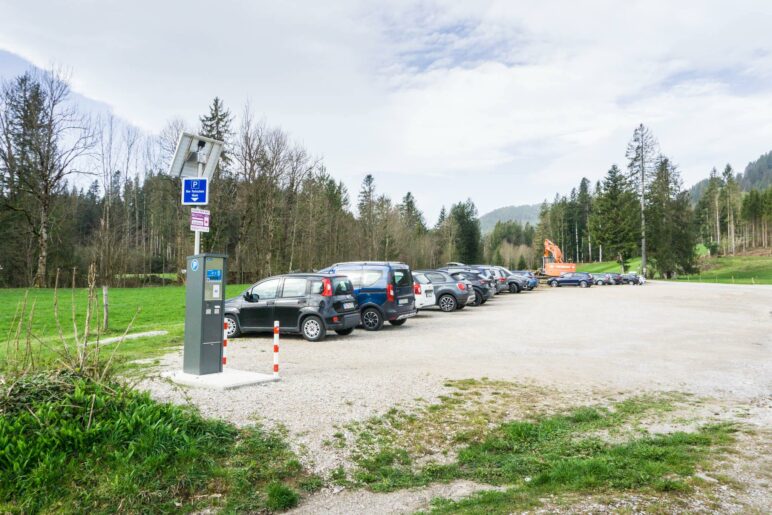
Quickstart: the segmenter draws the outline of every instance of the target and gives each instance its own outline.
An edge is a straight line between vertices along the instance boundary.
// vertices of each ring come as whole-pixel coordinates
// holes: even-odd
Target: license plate
[[[433,290],[426,290],[426,295],[429,297],[433,296]]]
[[[409,300],[408,298],[401,298],[403,299],[399,299],[398,303],[401,305],[408,304]]]
[[[354,307],[354,303],[352,302],[346,302],[343,304],[343,308],[346,309],[353,309]]]

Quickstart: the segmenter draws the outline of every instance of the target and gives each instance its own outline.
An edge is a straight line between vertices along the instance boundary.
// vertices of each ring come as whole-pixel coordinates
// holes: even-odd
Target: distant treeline
[[[193,248],[187,209],[180,206],[180,181],[165,172],[184,123],[174,120],[157,136],[146,136],[110,117],[95,120],[81,114],[70,100],[68,83],[55,73],[26,73],[3,85],[0,94],[0,267],[0,286],[52,286],[58,271],[61,284],[82,283],[90,262],[97,263],[99,284],[119,285],[149,282],[152,274],[179,273]],[[272,274],[298,270],[312,270],[346,259],[401,260],[420,267],[434,267],[451,260],[472,261],[483,260],[483,246],[476,209],[470,199],[443,209],[436,223],[429,226],[410,191],[398,202],[378,193],[373,175],[366,175],[356,198],[352,200],[345,186],[331,176],[321,159],[315,158],[282,131],[256,119],[246,107],[236,128],[231,114],[217,97],[194,131],[227,142],[210,192],[211,228],[202,238],[203,251],[227,252],[233,280],[245,282]],[[78,188],[73,180],[76,173],[93,177],[89,188]]]
[[[613,164],[604,179],[593,186],[585,177],[568,195],[557,195],[552,203],[543,203],[535,234],[535,246],[539,246],[544,238],[556,241],[569,261],[580,262],[615,260],[626,266],[629,259],[642,254],[642,231],[645,226],[649,274],[669,277],[693,271],[695,267],[695,246],[701,242],[714,254],[730,254],[755,248],[769,246],[772,229],[772,187],[743,192],[740,181],[763,181],[762,164],[772,159],[772,153],[749,166],[744,175],[737,176],[728,164],[721,175],[714,168],[705,182],[695,206],[690,200],[690,192],[683,189],[678,169],[668,157],[661,153],[652,132],[642,125],[636,128],[627,149],[628,162],[625,171]]]

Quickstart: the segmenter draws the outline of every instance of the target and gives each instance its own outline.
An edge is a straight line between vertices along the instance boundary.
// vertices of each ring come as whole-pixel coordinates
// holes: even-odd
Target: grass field
[[[116,355],[131,359],[157,356],[167,351],[169,347],[181,343],[184,330],[185,286],[167,286],[162,287],[128,288],[109,288],[109,330],[101,334],[103,338],[123,335],[132,320],[130,333],[158,330],[168,330],[168,335],[123,341]],[[21,341],[25,341],[28,330],[34,345],[41,347],[40,354],[44,357],[56,356],[55,349],[62,346],[56,322],[53,289],[5,289],[0,291],[0,358],[4,358],[18,331]],[[83,336],[88,293],[86,289],[59,290],[59,319],[65,339],[69,342],[74,342],[73,318],[77,327],[79,336]],[[99,289],[96,314],[100,320],[92,320],[91,341],[101,318],[101,291]],[[228,285],[227,296],[237,296],[244,289],[245,285]],[[75,308],[75,316],[73,317],[73,304]]]
[[[761,256],[725,256],[727,257],[704,258],[699,261],[700,273],[683,276],[679,276],[676,280],[683,281],[737,284],[772,284],[772,258]],[[578,263],[577,271],[593,273],[614,272],[621,272],[621,267],[617,262]],[[640,257],[630,261],[630,270],[639,272],[641,265]]]
[[[577,264],[577,271],[593,273],[608,273],[613,272],[618,273],[622,273],[622,267],[615,261],[603,261],[605,262],[581,263]],[[641,266],[641,258],[634,258],[629,261],[629,271],[640,272]]]
[[[690,281],[737,284],[772,284],[772,258],[760,256],[727,256],[702,260],[701,273],[677,277],[678,281]]]

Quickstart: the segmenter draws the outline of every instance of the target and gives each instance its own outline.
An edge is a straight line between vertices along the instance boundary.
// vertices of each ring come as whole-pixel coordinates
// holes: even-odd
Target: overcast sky
[[[43,68],[55,63],[71,69],[75,92],[110,106],[118,116],[149,131],[158,131],[170,118],[181,117],[193,125],[216,94],[237,114],[248,100],[256,113],[284,129],[324,160],[330,172],[347,183],[354,198],[365,173],[374,173],[378,189],[396,200],[411,189],[431,221],[442,206],[471,196],[481,213],[509,204],[535,203],[569,191],[584,175],[595,182],[613,162],[624,166],[624,148],[638,122],[651,127],[664,151],[680,166],[687,186],[706,176],[711,167],[731,163],[739,170],[772,146],[772,1],[630,1],[372,2],[144,1],[72,0],[68,2],[0,0],[0,48]]]

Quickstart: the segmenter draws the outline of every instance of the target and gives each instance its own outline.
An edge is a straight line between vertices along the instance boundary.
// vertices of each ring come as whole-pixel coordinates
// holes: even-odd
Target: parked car
[[[618,285],[623,283],[624,282],[621,274],[617,273],[608,273],[610,274],[607,274],[611,276],[612,284]]]
[[[416,309],[422,309],[426,307],[430,307],[435,305],[436,301],[432,284],[422,273],[413,272],[415,303]]]
[[[437,269],[452,275],[459,272],[470,272],[478,275],[483,290],[483,299],[486,301],[493,297],[497,292],[497,276],[493,271],[486,269],[485,270],[461,264],[451,266],[451,263],[448,266]]]
[[[436,304],[443,312],[451,312],[457,309],[463,309],[470,300],[470,298],[474,293],[473,289],[469,288],[465,281],[460,281],[455,279],[447,273],[439,270],[420,270],[416,272],[423,274],[431,283],[434,289],[434,293],[436,300]]]
[[[641,276],[634,272],[630,272],[632,273],[622,274],[621,276],[623,284],[636,285],[641,285],[645,283],[645,277]]]
[[[509,287],[506,277],[505,273],[498,268],[490,265],[472,265],[471,268],[475,270],[480,270],[488,272],[492,277],[496,288],[495,293],[498,294],[504,291],[508,291]]]
[[[609,285],[614,284],[613,278],[612,278],[611,274],[605,273],[592,273],[591,275],[593,279],[594,285]]]
[[[593,282],[593,277],[591,274],[584,272],[566,272],[557,277],[548,278],[548,285],[552,287],[569,286],[579,286],[584,288],[592,286]]]
[[[317,274],[292,274],[270,277],[256,283],[249,288],[238,297],[227,299],[225,303],[224,314],[228,337],[235,337],[247,332],[272,332],[275,320],[279,320],[281,333],[300,333],[307,341],[319,341],[325,338],[327,331],[332,330],[341,335],[348,335],[360,324],[361,318],[351,281],[344,275],[315,273]]]
[[[511,273],[525,277],[527,280],[526,289],[531,290],[537,288],[539,284],[539,280],[537,276],[533,272],[529,271],[521,270],[515,270]]]
[[[527,279],[521,275],[516,274],[504,267],[500,266],[492,267],[500,271],[504,276],[507,289],[510,293],[519,293],[524,290],[528,290],[528,279]]]
[[[489,288],[487,281],[478,272],[468,271],[459,271],[449,274],[454,278],[458,280],[467,280],[474,291],[475,297],[473,301],[473,305],[478,306],[483,304],[494,295],[493,291]]]
[[[334,264],[322,271],[346,276],[351,280],[354,290],[354,295],[359,305],[362,321],[362,326],[369,331],[376,331],[381,329],[385,321],[396,326],[403,325],[408,318],[415,316],[416,312],[413,279],[409,266],[399,262],[347,262]]]

